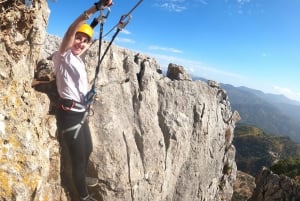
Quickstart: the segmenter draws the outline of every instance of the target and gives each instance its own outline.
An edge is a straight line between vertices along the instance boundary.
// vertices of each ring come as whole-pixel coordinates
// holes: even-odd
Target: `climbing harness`
[[[81,112],[85,112],[86,110],[86,106],[83,105],[72,100],[71,101],[70,100],[71,104],[70,106],[65,106],[65,104],[61,103],[61,107],[64,111],[68,111]]]
[[[77,124],[73,126],[66,129],[62,130],[62,134],[75,130],[74,139],[76,139],[79,133],[79,131],[81,127],[84,123],[89,113],[88,110],[87,106],[73,100],[64,99],[60,98],[59,100],[59,104],[62,110],[66,111],[70,111],[83,113],[83,116],[80,122]]]
[[[75,133],[73,138],[76,139],[79,133],[80,129],[84,123],[86,119],[88,116],[89,112],[86,110],[84,113],[82,120],[77,124],[73,126],[63,130],[62,132],[63,134],[71,131],[75,130]]]
[[[117,29],[111,40],[107,46],[102,56],[101,55],[101,51],[103,35],[103,30],[104,24],[110,13],[111,12],[109,7],[107,6],[100,10],[100,14],[98,18],[94,18],[94,19],[90,25],[92,28],[96,27],[99,22],[100,24],[99,44],[98,53],[98,62],[95,71],[95,75],[92,84],[91,90],[85,95],[84,99],[85,105],[83,105],[73,101],[72,105],[70,107],[66,107],[61,104],[62,109],[67,110],[75,111],[79,111],[84,110],[81,112],[84,112],[82,120],[77,124],[62,131],[64,133],[68,132],[73,131],[75,130],[74,139],[76,139],[79,133],[80,129],[84,123],[89,114],[90,110],[90,107],[94,99],[94,97],[96,93],[96,80],[97,80],[100,69],[101,64],[104,58],[112,44],[115,39],[121,30],[124,29],[131,19],[131,13],[141,4],[143,0],[139,0],[130,11],[126,14],[122,15],[119,21],[112,29],[115,29],[117,26]],[[105,14],[104,12],[104,8],[107,10]]]

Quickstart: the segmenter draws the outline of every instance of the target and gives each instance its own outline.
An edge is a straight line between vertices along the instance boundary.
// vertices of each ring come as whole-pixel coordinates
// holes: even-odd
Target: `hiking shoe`
[[[88,195],[88,196],[84,198],[80,198],[81,201],[98,201],[90,195]]]
[[[97,184],[98,186],[98,179],[96,178],[90,177],[86,177],[86,182],[87,186],[92,187],[96,186]]]

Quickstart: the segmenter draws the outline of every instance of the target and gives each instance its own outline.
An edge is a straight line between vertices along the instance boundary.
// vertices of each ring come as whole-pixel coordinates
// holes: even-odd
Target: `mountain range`
[[[220,83],[220,87],[226,91],[230,101],[232,109],[238,111],[242,119],[237,124],[242,125],[255,126],[271,134],[279,136],[286,136],[297,143],[300,143],[300,102],[292,100],[282,95],[271,94],[262,92],[262,91],[245,87],[244,86],[238,87],[228,84]],[[206,79],[197,77],[193,77],[193,80],[199,80],[206,81]]]

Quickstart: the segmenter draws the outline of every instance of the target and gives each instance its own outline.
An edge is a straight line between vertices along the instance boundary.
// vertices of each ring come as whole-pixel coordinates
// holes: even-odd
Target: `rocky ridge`
[[[299,182],[295,181],[295,180],[283,175],[279,175],[275,174],[267,168],[265,167],[261,169],[261,170],[258,174],[255,179],[256,186],[253,192],[252,197],[248,200],[251,201],[299,201],[300,199],[300,187]]]

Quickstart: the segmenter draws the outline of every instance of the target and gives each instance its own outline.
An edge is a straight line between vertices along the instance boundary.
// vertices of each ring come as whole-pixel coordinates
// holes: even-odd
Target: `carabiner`
[[[108,17],[111,11],[109,7],[106,7],[107,11],[105,15],[103,13],[104,9],[102,10],[100,10],[100,14],[98,18],[97,17],[98,22],[103,24],[104,22],[105,24],[105,21]]]
[[[111,11],[109,7],[106,7],[107,11],[105,15],[104,16],[103,10],[105,9],[100,10],[100,14],[96,19],[95,17],[90,25],[92,28],[95,28],[98,24],[99,23],[103,25],[105,22],[105,21],[108,17]]]
[[[123,15],[122,15],[119,21],[118,26],[119,29],[122,29],[128,24],[132,17],[130,16],[132,15],[125,14]]]

